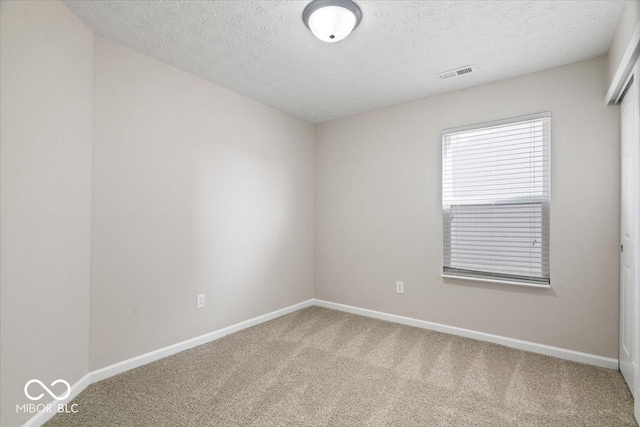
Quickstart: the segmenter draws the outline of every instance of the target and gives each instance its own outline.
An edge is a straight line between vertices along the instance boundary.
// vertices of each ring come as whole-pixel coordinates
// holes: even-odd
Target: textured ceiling
[[[301,14],[308,1],[105,1],[65,0],[66,4],[97,34],[237,92],[309,121],[317,123],[445,92],[520,75],[602,55],[608,51],[623,5],[621,1],[357,1],[363,13],[362,22],[352,34],[341,42],[330,44],[319,41],[302,23]],[[469,64],[478,66],[475,74],[444,81],[438,80],[437,73]]]

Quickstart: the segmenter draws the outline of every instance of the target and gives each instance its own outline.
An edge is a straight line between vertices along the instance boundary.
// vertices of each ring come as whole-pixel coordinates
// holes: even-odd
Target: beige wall
[[[22,393],[27,380],[35,378],[49,384],[60,377],[73,384],[88,372],[90,249],[92,100],[92,57],[93,35],[62,2],[2,1],[0,8],[0,81],[0,201],[1,363],[2,426],[16,426],[29,419],[30,415],[16,413],[16,405],[29,402]]]
[[[629,44],[632,35],[640,23],[640,0],[627,0],[620,18],[608,55],[607,89],[611,83],[617,70],[621,60]]]
[[[1,2],[0,235],[2,412],[0,425],[16,426],[30,417],[15,413],[15,404],[25,403],[22,388],[28,379],[77,381],[87,372],[305,300],[313,296],[323,299],[611,357],[617,357],[618,325],[619,107],[605,107],[602,101],[614,51],[605,57],[321,124],[314,126],[93,35],[60,1]],[[553,111],[552,130],[551,291],[441,279],[440,129],[547,110]],[[206,308],[196,311],[195,296],[206,294]],[[396,280],[405,281],[405,295],[394,294]]]
[[[92,254],[91,333],[90,366],[92,370],[239,322],[313,297],[313,149],[314,127],[310,124],[212,84],[97,36],[95,42],[95,77]],[[196,311],[196,294],[206,294],[206,307]]]
[[[618,358],[619,113],[617,106],[606,107],[603,102],[607,69],[606,57],[595,59],[325,123],[316,127],[315,242],[315,297],[321,299],[609,357]],[[551,290],[441,279],[442,236],[441,211],[441,129],[522,115],[551,110],[552,119]],[[395,281],[404,281],[405,294],[395,294]]]

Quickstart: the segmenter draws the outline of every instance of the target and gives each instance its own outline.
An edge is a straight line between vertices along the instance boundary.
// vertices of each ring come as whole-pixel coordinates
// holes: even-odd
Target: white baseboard
[[[447,325],[401,316],[322,300],[314,299],[313,304],[318,306],[401,324],[474,339],[493,343],[517,349],[573,361],[611,369],[618,369],[618,360],[611,358],[576,351],[557,347],[525,341]]]
[[[225,336],[299,310],[313,305],[312,299],[283,308],[215,331],[187,340],[156,350],[125,360],[91,372],[91,383],[96,382],[152,362],[198,346],[218,339]]]
[[[586,353],[475,331],[397,315],[316,299],[311,299],[230,326],[110,365],[87,374],[71,386],[71,394],[65,399],[51,403],[66,404],[72,400],[90,384],[116,375],[149,363],[218,339],[225,336],[299,310],[313,305],[406,325],[489,342],[517,349],[607,368],[618,369],[618,360]],[[56,413],[42,412],[35,415],[25,423],[23,427],[39,427],[53,417]]]
[[[156,350],[122,361],[88,373],[72,386],[70,395],[64,400],[51,402],[57,404],[67,404],[90,384],[119,374],[135,368],[172,355],[218,339],[228,335],[268,321],[313,305],[313,300],[309,299],[300,303],[289,306],[209,333],[190,339]],[[35,415],[25,423],[22,427],[39,427],[53,417],[56,413],[40,412]]]
[[[62,404],[66,405],[70,402],[88,386],[91,382],[91,373],[86,374],[79,380],[71,386],[70,393],[68,397],[62,400],[54,400],[49,404],[54,405]],[[41,426],[53,417],[57,412],[38,412],[24,424],[23,427],[34,427]]]

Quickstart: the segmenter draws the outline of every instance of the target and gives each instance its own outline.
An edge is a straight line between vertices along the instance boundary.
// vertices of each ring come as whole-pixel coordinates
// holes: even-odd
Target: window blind
[[[529,284],[548,285],[550,281],[549,266],[550,152],[550,112],[443,131],[443,216],[444,244],[443,275]]]

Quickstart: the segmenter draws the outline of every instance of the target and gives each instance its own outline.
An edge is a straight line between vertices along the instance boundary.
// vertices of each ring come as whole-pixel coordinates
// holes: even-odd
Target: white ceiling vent
[[[457,69],[446,71],[438,74],[438,77],[442,80],[447,79],[454,78],[475,72],[475,65],[469,65],[467,66],[461,67]]]

